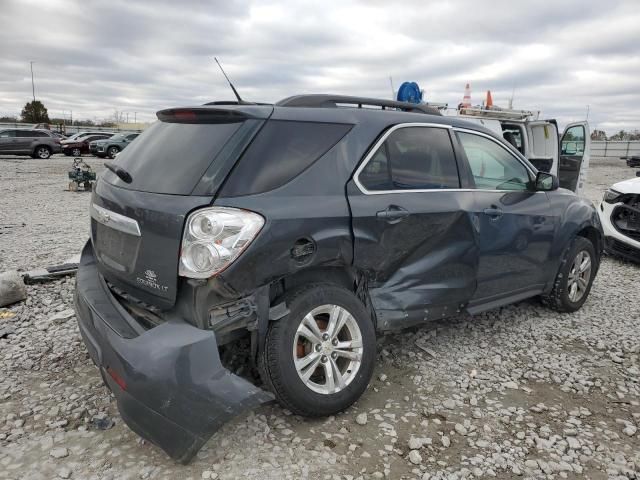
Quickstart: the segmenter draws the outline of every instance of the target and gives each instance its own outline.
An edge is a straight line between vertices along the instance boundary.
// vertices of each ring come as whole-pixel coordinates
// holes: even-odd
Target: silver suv
[[[2,129],[0,132],[0,154],[25,155],[29,155],[34,158],[47,159],[54,153],[60,153],[62,150],[59,138],[47,130],[41,129]]]

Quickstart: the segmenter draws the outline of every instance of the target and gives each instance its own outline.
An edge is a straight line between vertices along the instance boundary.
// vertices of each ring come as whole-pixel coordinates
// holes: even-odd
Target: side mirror
[[[559,182],[558,177],[552,174],[545,172],[538,172],[536,177],[535,184],[535,191],[551,191],[559,189]]]

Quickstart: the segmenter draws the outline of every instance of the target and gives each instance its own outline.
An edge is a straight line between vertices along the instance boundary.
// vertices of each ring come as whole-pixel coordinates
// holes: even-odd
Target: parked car
[[[29,155],[34,158],[47,159],[53,154],[61,151],[60,139],[47,130],[29,129],[0,129],[0,154],[25,155]]]
[[[312,417],[332,415],[348,407],[366,391],[376,360],[376,333],[397,330],[466,312],[474,314],[536,296],[558,312],[575,312],[585,303],[599,266],[603,243],[602,228],[593,204],[560,187],[556,175],[539,171],[499,135],[475,123],[441,115],[431,108],[413,104],[346,96],[306,95],[285,99],[274,105],[217,104],[159,111],[158,119],[99,177],[91,199],[91,239],[83,249],[77,276],[75,300],[80,331],[90,355],[116,398],[124,422],[178,460],[187,463],[220,425],[237,413],[275,398],[293,413]],[[226,369],[219,351],[231,350],[239,339],[246,339],[264,382],[264,390]]]
[[[619,158],[625,160],[628,167],[640,167],[640,155],[633,155],[629,156],[625,156]]]
[[[617,183],[606,191],[598,211],[605,235],[605,251],[610,254],[640,263],[640,171],[637,177]]]
[[[114,133],[90,133],[90,134],[68,139],[69,140],[62,140],[62,151],[65,155],[70,156],[78,157],[84,153],[89,153],[89,144],[95,140],[102,140],[111,137]]]
[[[107,139],[103,139],[92,141],[89,147],[91,153],[99,157],[104,158],[106,157],[113,158],[120,152],[130,144],[133,140],[139,136],[139,133],[118,133]]]

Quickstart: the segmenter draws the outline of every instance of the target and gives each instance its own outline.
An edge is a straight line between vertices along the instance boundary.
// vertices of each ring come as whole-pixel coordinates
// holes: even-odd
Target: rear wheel
[[[109,158],[113,159],[118,154],[120,150],[118,147],[114,146],[113,146],[108,149],[108,154]]]
[[[294,413],[306,416],[324,416],[334,414],[347,408],[359,398],[366,388],[373,372],[376,346],[374,328],[370,316],[358,298],[349,290],[329,284],[314,284],[296,291],[288,297],[287,303],[290,313],[285,317],[272,323],[268,333],[262,361],[262,373],[265,382],[275,394],[280,403]]]
[[[43,146],[37,146],[34,151],[33,157],[36,158],[43,159],[49,159],[52,153],[50,148],[46,146],[42,145]]]
[[[598,266],[594,246],[589,240],[583,237],[576,237],[566,253],[556,278],[552,291],[547,295],[542,297],[543,303],[553,309],[562,312],[574,312],[581,308],[589,294]]]

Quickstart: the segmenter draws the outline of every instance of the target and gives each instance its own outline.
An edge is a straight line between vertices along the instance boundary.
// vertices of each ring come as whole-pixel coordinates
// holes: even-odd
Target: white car
[[[640,263],[640,177],[635,177],[615,184],[605,192],[603,199],[598,210],[599,215],[605,236],[605,252],[615,255]]]

